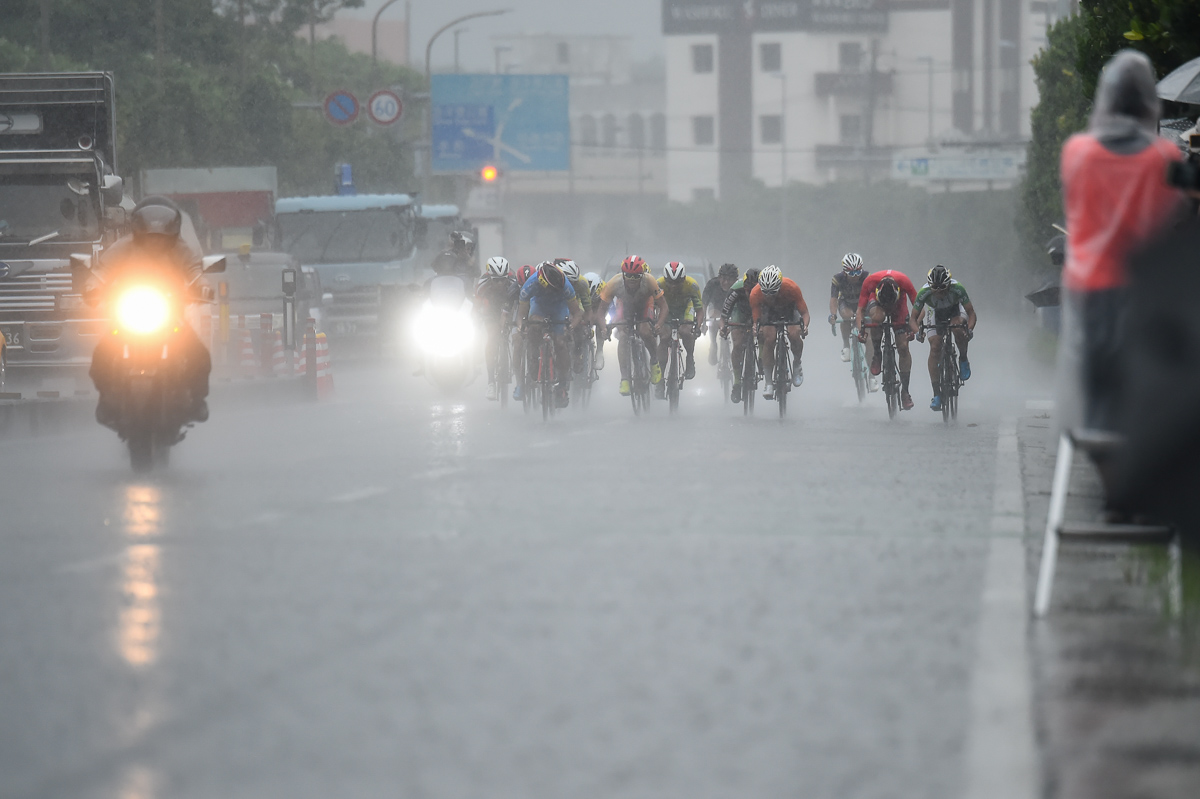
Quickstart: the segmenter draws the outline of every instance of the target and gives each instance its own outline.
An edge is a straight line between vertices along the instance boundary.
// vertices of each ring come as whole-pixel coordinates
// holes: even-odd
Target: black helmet
[[[760,270],[754,269],[749,269],[746,273],[743,280],[743,284],[746,289],[751,289],[758,284]]]
[[[140,239],[146,236],[158,236],[175,239],[179,238],[182,225],[182,213],[176,204],[168,198],[160,196],[152,196],[144,199],[135,208],[131,217],[131,227],[134,237]]]
[[[952,282],[952,276],[946,267],[942,265],[936,265],[927,274],[927,279],[931,288],[938,290],[949,288]]]
[[[469,245],[469,239],[462,231],[452,231],[449,235],[451,247],[455,248],[461,245],[465,247]]]
[[[876,289],[876,298],[881,305],[888,306],[894,305],[898,299],[899,295],[899,290],[896,281],[890,277],[886,277],[881,280]]]
[[[735,264],[729,263],[725,263],[720,268],[718,272],[718,277],[736,280],[738,275],[738,270]]]

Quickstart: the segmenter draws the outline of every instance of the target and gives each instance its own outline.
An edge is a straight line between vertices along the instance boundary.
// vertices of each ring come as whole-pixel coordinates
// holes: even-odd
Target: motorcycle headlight
[[[469,312],[427,305],[417,316],[415,322],[415,334],[417,342],[422,351],[435,356],[451,356],[458,355],[471,346],[475,338],[474,325]]]
[[[157,332],[166,327],[170,320],[170,307],[167,296],[158,289],[143,286],[129,289],[122,294],[117,302],[116,315],[117,321],[121,327],[135,334],[148,334]]]

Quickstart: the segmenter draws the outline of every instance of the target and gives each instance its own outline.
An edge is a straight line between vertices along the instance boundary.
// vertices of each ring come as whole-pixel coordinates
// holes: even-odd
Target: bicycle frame
[[[922,333],[931,332],[939,338],[941,350],[938,366],[938,380],[937,393],[939,397],[944,423],[957,418],[957,399],[962,383],[958,361],[954,330],[969,330],[964,323],[954,323],[946,321],[920,325]]]
[[[730,328],[741,328],[746,330],[747,334],[742,369],[742,402],[744,415],[750,415],[753,411],[755,395],[761,373],[760,367],[758,330],[754,324],[729,322],[725,325]]]
[[[892,322],[891,314],[887,314],[884,321],[880,323],[863,323],[863,329],[878,328],[882,329],[881,339],[879,344],[882,363],[882,382],[890,418],[895,418],[900,406],[900,384],[897,360],[897,346],[895,342],[895,331],[908,326]]]
[[[646,320],[610,323],[609,328],[622,327],[629,328],[630,344],[630,365],[631,387],[630,397],[635,414],[640,415],[643,410],[648,410],[650,406],[650,388],[651,378],[649,360],[651,356],[643,339],[637,328],[643,324],[653,324]]]

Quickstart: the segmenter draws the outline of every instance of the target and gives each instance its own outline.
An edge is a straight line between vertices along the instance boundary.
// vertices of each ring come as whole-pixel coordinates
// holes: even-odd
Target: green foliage
[[[144,168],[276,165],[282,194],[330,193],[335,163],[354,163],[357,183],[364,192],[413,189],[413,155],[408,142],[419,137],[414,113],[390,129],[378,129],[363,116],[353,125],[341,129],[328,123],[319,109],[310,108],[334,88],[350,88],[364,101],[373,90],[387,86],[408,93],[422,89],[423,77],[410,69],[374,62],[367,56],[349,53],[337,40],[311,44],[295,34],[311,20],[324,21],[340,8],[362,6],[361,0],[162,0],[165,60],[158,60],[153,0],[54,0],[51,8],[49,65],[32,44],[40,41],[38,0],[8,0],[4,27],[0,31],[0,71],[100,69],[115,73],[117,92],[118,142],[122,172],[131,177]],[[243,25],[237,21],[238,8],[247,12]]]

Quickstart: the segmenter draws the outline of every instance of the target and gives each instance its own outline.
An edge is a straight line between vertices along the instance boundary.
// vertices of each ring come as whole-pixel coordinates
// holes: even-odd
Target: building
[[[1037,99],[1030,58],[1040,48],[1053,4],[1008,0],[663,0],[663,24],[666,41],[668,195],[681,202],[727,194],[753,179],[772,187],[791,181],[822,183],[836,180],[902,177],[916,182],[938,180],[951,189],[1013,180],[1019,171],[1030,126],[1029,112]]]
[[[340,39],[350,52],[370,55],[372,51],[372,19],[343,15],[337,16],[329,22],[314,27],[315,39],[322,41],[333,38]],[[400,20],[383,18],[378,21],[376,32],[377,54],[379,59],[396,65],[409,65],[409,37],[407,20]],[[306,26],[297,32],[297,36],[308,39],[310,29]]]

